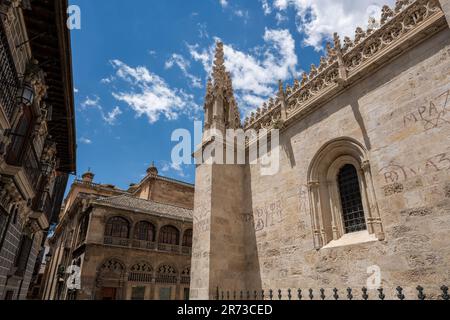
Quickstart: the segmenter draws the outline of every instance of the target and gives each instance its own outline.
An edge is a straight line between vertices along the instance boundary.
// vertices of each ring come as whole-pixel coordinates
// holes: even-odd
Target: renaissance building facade
[[[48,300],[189,300],[190,276],[190,265],[192,241],[192,215],[194,191],[193,185],[160,176],[156,168],[153,166],[147,170],[147,175],[138,185],[131,185],[128,190],[120,190],[111,185],[101,185],[93,182],[94,175],[89,172],[83,175],[83,179],[74,182],[65,201],[65,207],[61,214],[61,218],[53,236],[49,240],[50,247],[43,283],[42,299]]]
[[[361,288],[368,286],[370,299],[378,295],[377,288],[384,287],[386,298],[395,298],[397,286],[403,286],[406,298],[417,297],[416,286],[422,285],[430,297],[438,297],[442,285],[450,282],[450,91],[450,0],[397,0],[394,8],[383,6],[381,19],[370,21],[368,29],[357,28],[354,39],[334,37],[334,44],[329,44],[319,66],[312,65],[310,72],[291,85],[281,86],[278,95],[262,106],[241,125],[230,76],[225,70],[223,45],[218,43],[212,76],[205,100],[205,135],[197,156],[220,140],[210,131],[215,128],[223,137],[226,129],[260,130],[267,129],[271,134],[279,133],[279,147],[271,145],[268,155],[279,149],[279,169],[275,174],[263,175],[260,156],[257,164],[228,165],[203,163],[197,166],[194,212],[191,299],[217,299],[217,292],[257,292],[260,298],[262,290],[281,289],[287,298],[287,288],[315,289],[317,300],[321,287],[332,297],[333,287],[345,292],[348,287],[355,289],[354,298],[361,298]],[[246,146],[249,150],[255,144],[251,139]]]
[[[50,224],[57,221],[69,174],[76,171],[76,158],[73,91],[71,61],[70,36],[66,24],[67,1],[54,0],[46,1],[12,0],[0,0],[0,300],[11,300],[25,299],[33,277],[35,265],[40,265],[43,244]]]

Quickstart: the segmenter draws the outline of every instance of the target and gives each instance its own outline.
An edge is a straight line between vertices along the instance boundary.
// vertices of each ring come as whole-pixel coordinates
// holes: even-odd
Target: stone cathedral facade
[[[397,0],[394,9],[384,5],[380,21],[372,21],[366,31],[357,27],[354,39],[334,37],[334,44],[327,45],[327,55],[321,58],[319,66],[311,65],[311,71],[291,85],[280,86],[279,94],[261,107],[241,124],[229,74],[225,70],[222,44],[218,44],[212,80],[208,84],[205,106],[205,132],[212,128],[222,132],[230,128],[280,130],[280,170],[274,175],[261,175],[261,164],[226,165],[205,163],[197,165],[194,213],[194,231],[191,282],[191,299],[213,299],[218,288],[229,292],[297,288],[332,289],[361,288],[367,286],[368,279],[376,273],[389,298],[393,298],[397,286],[403,286],[410,297],[420,283],[431,296],[439,294],[439,287],[450,280],[450,104],[450,0]],[[217,140],[205,134],[200,152]]]

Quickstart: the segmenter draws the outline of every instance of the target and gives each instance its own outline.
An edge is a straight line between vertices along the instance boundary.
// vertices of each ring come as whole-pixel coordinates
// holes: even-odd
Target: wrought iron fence
[[[305,290],[299,289],[278,289],[260,290],[222,291],[218,287],[214,298],[217,300],[257,300],[266,301],[287,300],[292,301],[296,300],[300,301],[315,300],[377,300],[388,300],[385,288],[377,288],[376,294],[372,293],[364,286],[359,292],[351,288],[340,290],[335,288],[330,291],[323,288],[318,290],[310,289]],[[408,296],[400,285],[396,288],[393,298],[400,300],[450,300],[449,290],[448,286],[444,285],[439,288],[439,294],[427,294],[422,286],[415,287],[416,294]]]

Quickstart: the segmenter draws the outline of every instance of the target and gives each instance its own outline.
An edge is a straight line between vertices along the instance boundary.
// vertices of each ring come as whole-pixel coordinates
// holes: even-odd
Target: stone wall
[[[450,280],[450,242],[448,235],[450,228],[450,200],[449,196],[450,162],[450,29],[445,29],[356,84],[281,133],[281,170],[276,176],[261,176],[258,166],[252,166],[250,183],[252,195],[253,217],[257,243],[262,288],[307,288],[362,287],[366,285],[368,267],[375,265],[380,266],[384,286],[395,288],[398,284],[413,289],[418,283],[436,288]],[[378,205],[385,234],[385,240],[347,246],[314,250],[308,182],[308,170],[314,157],[327,142],[340,137],[350,137],[357,140],[367,150]]]
[[[439,0],[439,1],[444,12],[446,16],[447,21],[450,27],[450,0]]]

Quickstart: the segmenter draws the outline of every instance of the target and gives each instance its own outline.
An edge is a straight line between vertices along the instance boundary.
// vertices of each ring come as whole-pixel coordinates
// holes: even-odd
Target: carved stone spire
[[[234,96],[231,74],[226,71],[225,65],[224,48],[222,42],[217,42],[214,64],[212,74],[212,80],[209,78],[207,85],[207,90],[205,98],[205,130],[212,129],[217,129],[223,132],[227,129],[234,129],[241,128],[240,115],[236,100]]]

